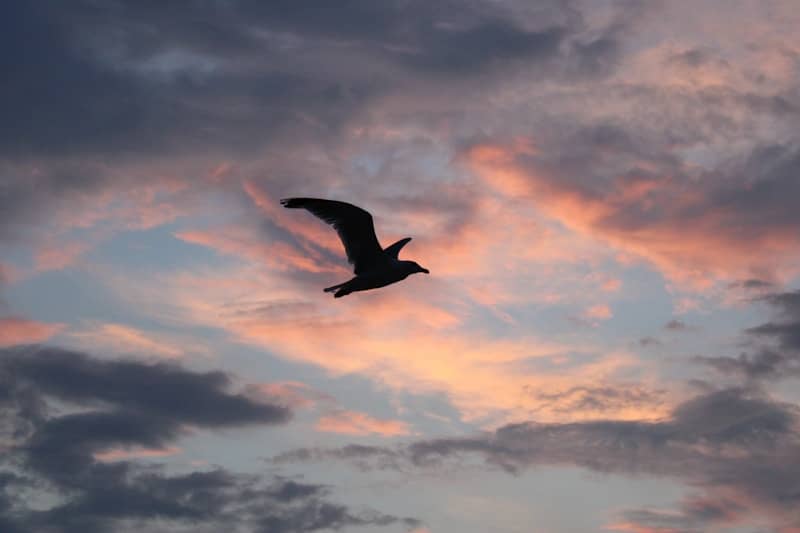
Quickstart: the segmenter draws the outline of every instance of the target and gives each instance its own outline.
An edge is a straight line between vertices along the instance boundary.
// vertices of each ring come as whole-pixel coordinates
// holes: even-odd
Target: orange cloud
[[[316,427],[318,431],[354,435],[378,434],[384,436],[396,436],[409,434],[409,429],[407,423],[397,420],[378,419],[370,416],[365,413],[354,411],[341,410],[325,415],[318,420]]]
[[[0,346],[8,346],[17,344],[34,343],[42,342],[48,339],[64,328],[65,325],[60,323],[43,323],[14,316],[0,317]]]

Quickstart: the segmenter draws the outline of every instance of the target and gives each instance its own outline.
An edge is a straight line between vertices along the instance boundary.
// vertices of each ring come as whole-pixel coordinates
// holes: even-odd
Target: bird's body
[[[385,249],[381,247],[375,234],[372,217],[367,211],[348,203],[330,200],[310,198],[290,198],[281,200],[283,206],[289,208],[304,208],[335,228],[344,246],[349,262],[354,265],[355,277],[343,283],[326,288],[325,292],[335,292],[334,296],[338,298],[354,292],[379,288],[402,280],[416,272],[430,273],[413,261],[403,261],[398,259],[399,250],[412,239],[403,238]]]

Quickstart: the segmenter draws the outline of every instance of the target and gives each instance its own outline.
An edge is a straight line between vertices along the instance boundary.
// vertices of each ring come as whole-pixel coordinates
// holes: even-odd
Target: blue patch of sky
[[[16,313],[41,321],[75,324],[81,319],[90,319],[110,321],[120,321],[131,311],[118,304],[90,272],[71,269],[45,272],[10,285],[6,290],[5,295],[10,308]]]
[[[91,251],[88,257],[93,263],[117,266],[126,270],[151,272],[175,270],[185,268],[190,268],[200,265],[211,267],[220,266],[231,263],[229,259],[204,246],[186,242],[175,237],[174,233],[180,230],[180,223],[174,223],[143,231],[119,233],[116,237],[103,243]]]

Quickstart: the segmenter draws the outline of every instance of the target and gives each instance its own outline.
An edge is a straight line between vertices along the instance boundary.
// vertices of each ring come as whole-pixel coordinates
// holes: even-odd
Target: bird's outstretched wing
[[[335,228],[344,246],[348,260],[354,267],[355,275],[371,270],[376,264],[386,260],[385,256],[374,231],[373,219],[369,212],[351,204],[339,201],[311,198],[290,198],[281,200],[281,204],[287,208],[304,208]]]
[[[409,236],[400,240],[391,245],[384,249],[384,253],[394,259],[398,259],[399,252],[406,244],[412,240]]]

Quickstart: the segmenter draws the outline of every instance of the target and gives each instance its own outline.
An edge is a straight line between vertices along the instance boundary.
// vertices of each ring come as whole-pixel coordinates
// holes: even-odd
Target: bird
[[[400,281],[415,273],[430,273],[428,269],[424,268],[414,261],[399,260],[398,256],[401,249],[412,239],[408,237],[399,240],[386,248],[382,248],[375,233],[372,216],[368,211],[346,202],[324,199],[299,197],[281,199],[280,203],[286,208],[295,209],[305,209],[334,228],[344,246],[348,262],[354,266],[355,277],[345,282],[325,288],[324,292],[334,292],[334,297],[339,298],[354,292],[380,288]]]

